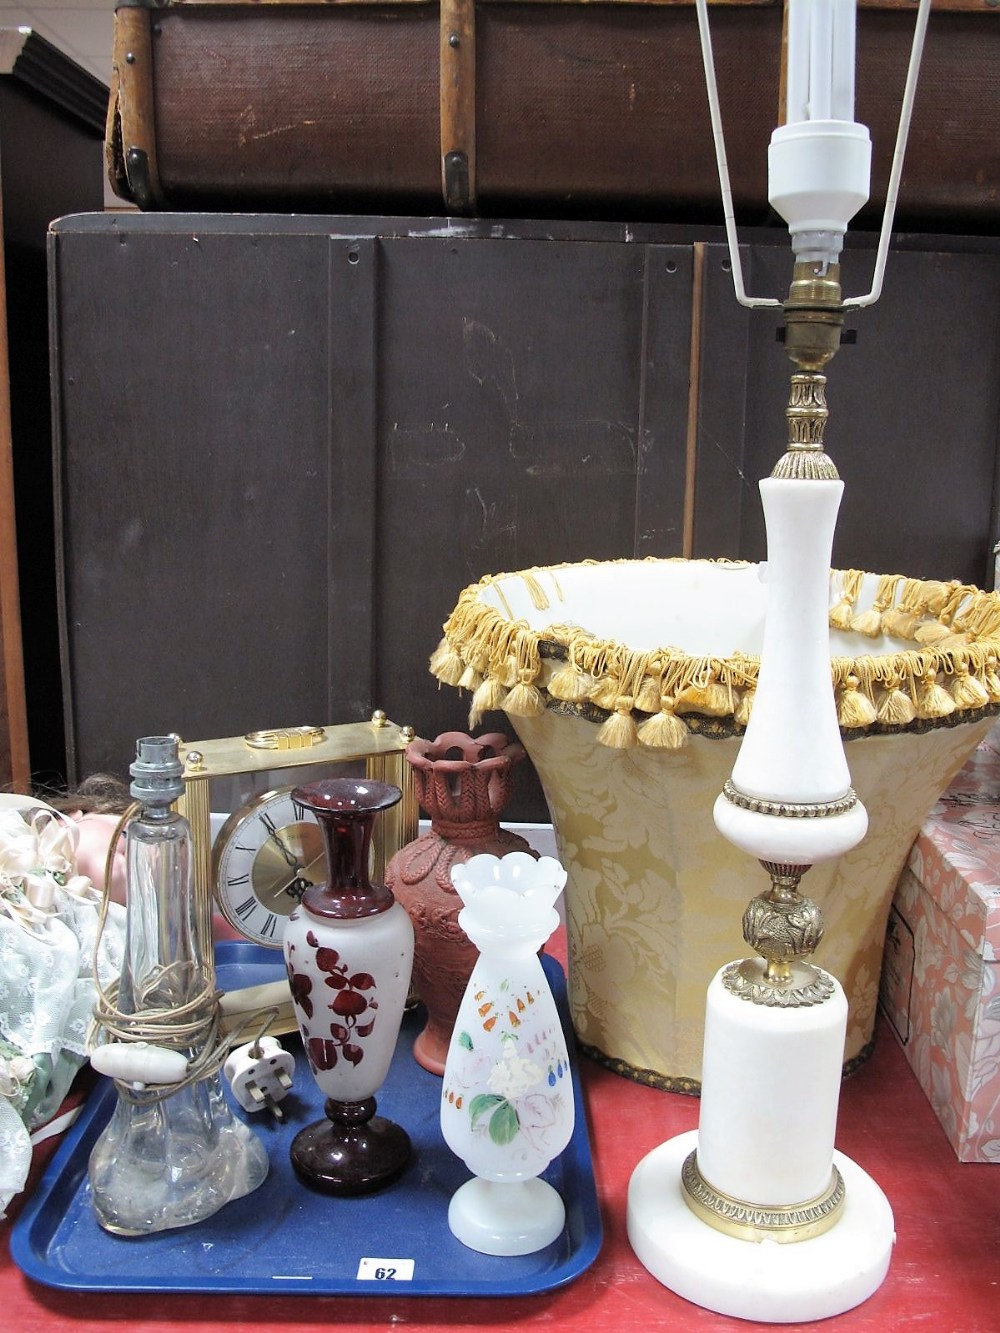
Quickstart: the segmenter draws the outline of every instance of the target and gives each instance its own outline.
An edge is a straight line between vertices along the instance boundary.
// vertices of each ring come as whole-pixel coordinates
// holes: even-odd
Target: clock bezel
[[[314,845],[319,861],[324,859],[322,837],[315,816],[305,810],[297,817],[291,797],[294,788],[286,785],[256,795],[231,813],[217,834],[212,847],[212,884],[216,904],[225,920],[244,938],[265,948],[281,949],[284,924],[299,898],[289,894],[287,911],[280,911],[263,899],[256,883],[258,860],[272,837],[287,834],[290,829],[307,826],[315,831]],[[290,820],[269,831],[263,822],[265,807],[278,808],[284,801],[290,808]],[[262,823],[265,831],[263,839],[256,846],[244,846],[240,840],[247,836],[245,829]],[[251,929],[250,924],[257,905],[266,913],[261,930]],[[244,865],[248,867],[244,875],[233,878],[231,873]],[[241,893],[228,893],[235,887],[247,894],[238,905],[235,901]],[[303,872],[307,865],[298,867]]]

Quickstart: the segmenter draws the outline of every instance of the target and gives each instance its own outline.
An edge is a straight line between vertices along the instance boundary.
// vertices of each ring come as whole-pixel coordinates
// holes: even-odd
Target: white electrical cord
[[[919,4],[902,103],[871,289],[866,295],[847,299],[842,303],[847,308],[859,308],[875,303],[881,294],[907,140],[908,136],[931,0],[919,0]],[[780,307],[783,303],[778,299],[751,297],[746,294],[735,220],[731,186],[725,148],[708,17],[707,0],[696,0],[696,6],[705,76],[735,294],[738,302],[747,308]]]

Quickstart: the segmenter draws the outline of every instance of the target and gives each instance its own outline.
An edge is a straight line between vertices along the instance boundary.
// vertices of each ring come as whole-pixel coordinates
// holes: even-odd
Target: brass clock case
[[[366,778],[392,783],[402,790],[402,800],[381,818],[373,846],[373,875],[380,879],[391,856],[416,835],[418,810],[410,768],[403,755],[414,734],[411,728],[394,724],[380,710],[367,722],[314,727],[306,726],[251,732],[246,735],[180,744],[185,790],[177,805],[192,826],[196,904],[205,930],[210,932],[214,898],[234,928],[253,942],[280,945],[282,920],[268,921],[268,913],[278,918],[291,912],[300,879],[323,878],[322,848],[315,852],[311,834],[298,828],[311,822],[294,811],[286,823],[272,817],[283,813],[282,799],[290,803],[290,791],[298,783],[361,768]],[[210,818],[213,782],[244,778],[258,788],[226,819],[213,851]],[[247,883],[220,886],[215,877],[229,866],[233,880],[247,873]],[[230,858],[239,845],[246,863],[237,868]],[[302,858],[289,840],[303,840]],[[236,888],[253,890],[234,901]],[[270,818],[278,837],[262,821]],[[250,896],[253,903],[238,911]],[[282,879],[282,862],[289,875]]]

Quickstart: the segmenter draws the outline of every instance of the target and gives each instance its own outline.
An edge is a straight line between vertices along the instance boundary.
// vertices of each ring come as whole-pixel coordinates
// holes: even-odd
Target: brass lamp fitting
[[[797,888],[809,866],[779,864],[761,861],[772,881],[770,890],[754,898],[747,907],[743,920],[744,939],[761,956],[730,964],[722,974],[722,983],[732,994],[755,1003],[776,1007],[797,1007],[822,1003],[833,994],[834,986],[828,975],[805,960],[814,952],[822,938],[824,926],[820,909],[814,901],[801,895]]]
[[[839,264],[825,265],[825,272],[818,272],[819,265],[807,262],[797,262],[794,267],[788,296],[784,304],[785,322],[785,346],[788,355],[802,371],[819,372],[839,349],[844,321]]]
[[[784,305],[786,351],[799,370],[792,375],[789,403],[786,413],[789,434],[787,451],[772,471],[772,476],[786,479],[837,480],[839,475],[833,462],[825,452],[823,439],[828,413],[825,396],[826,377],[820,371],[839,349],[844,319],[838,264],[830,264],[820,273],[816,264],[806,262],[795,264],[788,297]]]

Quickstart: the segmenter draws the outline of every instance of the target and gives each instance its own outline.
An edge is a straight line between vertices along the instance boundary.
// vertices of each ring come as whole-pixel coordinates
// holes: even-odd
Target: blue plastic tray
[[[515,1296],[550,1290],[572,1281],[594,1261],[602,1243],[602,1231],[578,1072],[572,1069],[577,1122],[571,1143],[544,1176],[558,1189],[566,1204],[567,1224],[560,1239],[531,1256],[502,1258],[479,1255],[455,1241],[447,1225],[447,1202],[469,1173],[443,1142],[439,1126],[440,1079],[423,1070],[412,1057],[412,1046],[423,1017],[406,1015],[389,1077],[378,1094],[379,1111],[408,1130],[415,1154],[404,1176],[389,1189],[363,1198],[339,1199],[317,1194],[299,1183],[289,1162],[288,1147],[297,1130],[322,1116],[322,1097],[305,1063],[297,1036],[282,1039],[296,1057],[295,1088],[282,1105],[288,1115],[283,1126],[263,1112],[249,1118],[267,1144],[272,1168],[262,1187],[196,1226],[139,1238],[116,1238],[98,1227],[90,1205],[87,1166],[90,1151],[115,1106],[114,1086],[105,1080],[95,1089],[11,1231],[10,1249],[14,1260],[27,1276],[49,1286],[78,1290],[344,1295]],[[259,984],[283,975],[282,955],[246,943],[224,941],[217,948],[219,985],[225,989]],[[560,1009],[568,1040],[572,1043],[562,968],[546,957],[546,973]]]

